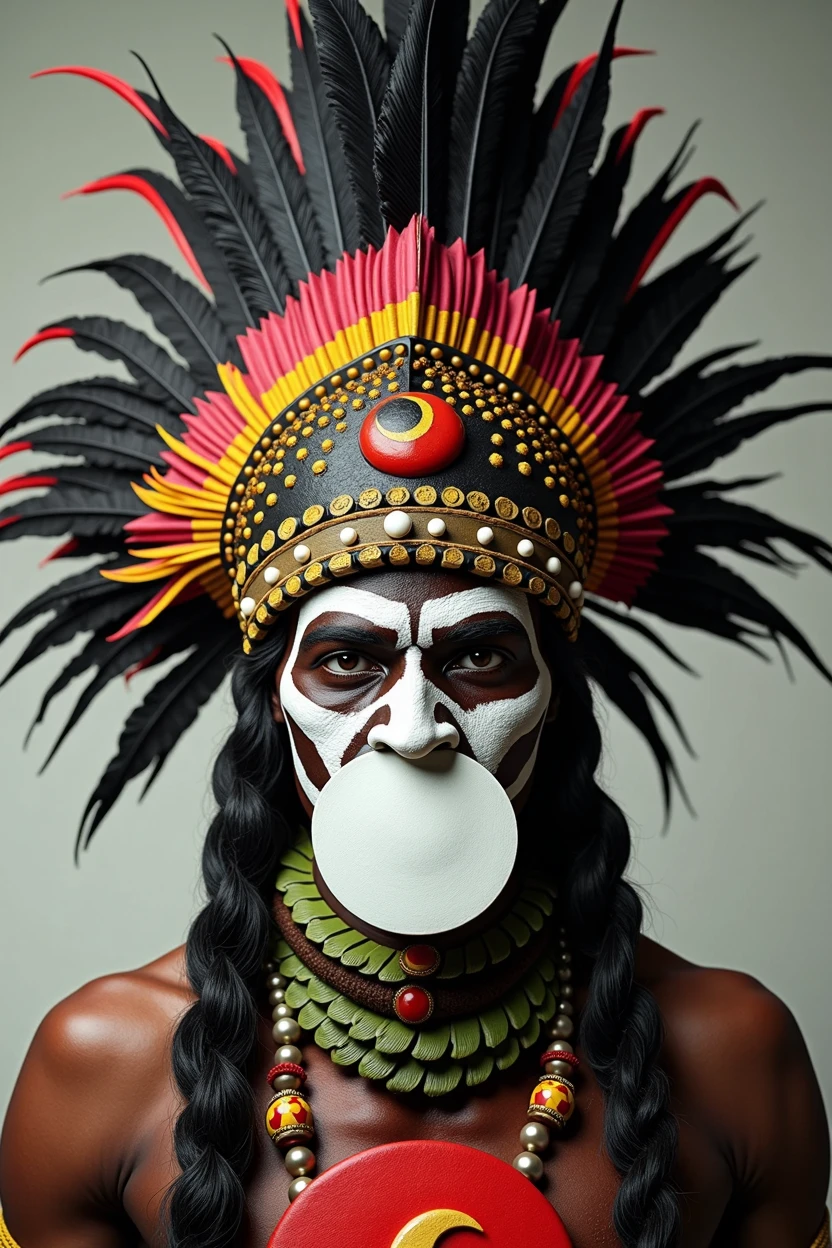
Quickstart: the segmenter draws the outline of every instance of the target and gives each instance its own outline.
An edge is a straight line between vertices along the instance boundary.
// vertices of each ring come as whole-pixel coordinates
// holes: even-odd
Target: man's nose
[[[435,710],[437,702],[434,687],[425,677],[421,667],[421,652],[415,646],[407,652],[404,672],[393,693],[390,703],[390,715],[388,723],[373,725],[368,735],[368,743],[375,750],[389,749],[408,759],[420,759],[440,747],[458,748],[461,734],[452,723],[436,721]]]

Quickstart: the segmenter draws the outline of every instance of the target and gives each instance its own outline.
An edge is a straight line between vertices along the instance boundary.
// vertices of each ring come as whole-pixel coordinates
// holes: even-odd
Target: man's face
[[[537,606],[519,591],[448,573],[387,571],[362,577],[360,585],[336,584],[302,602],[276,682],[275,715],[288,726],[300,798],[309,814],[326,782],[340,769],[368,749],[392,750],[407,759],[421,758],[437,748],[455,749],[473,758],[495,776],[518,805],[530,782],[542,726],[555,713],[550,672],[540,652],[532,611]]]

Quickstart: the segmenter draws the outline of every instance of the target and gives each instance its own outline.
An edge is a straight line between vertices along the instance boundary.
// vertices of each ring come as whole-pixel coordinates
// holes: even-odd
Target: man
[[[25,446],[84,453],[85,466],[17,482],[50,490],[5,514],[6,532],[72,533],[73,550],[107,558],[13,622],[55,605],[62,628],[95,630],[80,663],[111,676],[186,651],[131,718],[83,819],[85,844],[132,775],[160,766],[243,642],[232,683],[239,720],[214,770],[217,808],[203,859],[208,902],[182,950],[136,973],[91,984],[47,1017],[24,1067],[5,1128],[0,1176],[8,1228],[18,1242],[229,1244],[272,1242],[404,1247],[437,1243],[687,1245],[821,1243],[829,1148],[818,1090],[800,1035],[782,1003],[744,977],[695,968],[640,937],[641,903],[623,878],[630,847],[625,819],[593,781],[600,752],[587,671],[647,735],[669,784],[673,765],[649,708],[662,694],[596,619],[622,602],[741,641],[764,632],[813,653],[797,629],[701,547],[763,548],[779,537],[823,561],[822,542],[688,479],[779,416],[723,417],[747,396],[784,374],[827,361],[805,357],[740,365],[701,360],[645,393],[738,270],[731,267],[732,230],[650,283],[645,275],[675,226],[705,192],[728,193],[710,178],[672,191],[676,160],[616,233],[619,204],[646,112],[613,134],[596,168],[618,9],[598,55],[566,71],[532,115],[532,91],[558,6],[492,0],[466,44],[466,6],[416,0],[405,24],[391,5],[387,44],[358,5],[315,0],[315,32],[291,4],[292,109],[263,65],[233,60],[250,165],[187,130],[163,99],[85,69],[140,109],[173,156],[188,198],[158,176],[121,177],[160,211],[214,303],[169,271],[135,256],[107,264],[166,328],[189,369],[126,327],[76,320],[45,329],[26,345],[63,335],[126,361],[139,385],[96,382],[28,404],[20,420],[49,411],[85,424],[27,435]],[[50,1104],[48,1132],[33,1108]]]

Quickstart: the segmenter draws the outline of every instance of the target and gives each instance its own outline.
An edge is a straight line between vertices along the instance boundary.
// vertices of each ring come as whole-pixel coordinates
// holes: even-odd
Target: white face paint
[[[290,735],[296,772],[304,792],[313,805],[321,793],[306,772],[291,731],[291,721],[313,742],[330,778],[341,769],[345,753],[362,728],[382,708],[389,708],[389,722],[371,727],[367,742],[375,748],[391,750],[408,759],[420,758],[442,745],[457,747],[460,737],[453,723],[437,721],[436,707],[444,706],[466,737],[475,759],[493,775],[513,744],[537,727],[537,739],[526,763],[507,791],[510,798],[519,794],[534,769],[540,734],[551,695],[551,678],[538,646],[526,596],[499,586],[482,586],[429,599],[422,605],[414,638],[407,604],[347,585],[336,585],[305,601],[300,608],[293,646],[281,678],[279,690],[281,703],[290,721]],[[383,696],[353,712],[320,706],[301,691],[292,678],[301,642],[315,619],[332,612],[346,612],[395,633],[397,648],[405,651],[404,673]],[[486,698],[468,710],[425,677],[421,658],[439,630],[448,629],[476,615],[504,612],[518,620],[526,631],[539,676],[532,687],[517,697]]]
[[[551,677],[538,647],[526,597],[503,587],[485,585],[425,600],[412,627],[408,604],[350,586],[336,585],[304,602],[300,608],[294,641],[280,680],[279,697],[287,718],[297,777],[313,809],[312,837],[318,868],[329,890],[345,909],[372,927],[406,937],[446,933],[469,923],[496,901],[508,882],[517,855],[517,825],[510,799],[521,791],[532,773],[551,692]],[[392,633],[396,650],[405,654],[399,678],[371,703],[353,711],[322,706],[304,693],[295,674],[300,648],[316,619],[340,612]],[[511,616],[523,626],[537,672],[532,686],[511,697],[493,685],[463,705],[425,675],[424,654],[450,631],[472,618],[499,614]],[[512,745],[530,735],[526,762],[505,789],[494,778]],[[307,773],[295,735],[299,730],[313,745],[329,777],[320,790]],[[372,724],[365,741],[377,753],[363,752],[353,758],[355,745],[369,721],[386,707],[388,722]],[[475,760],[455,752],[464,734]]]

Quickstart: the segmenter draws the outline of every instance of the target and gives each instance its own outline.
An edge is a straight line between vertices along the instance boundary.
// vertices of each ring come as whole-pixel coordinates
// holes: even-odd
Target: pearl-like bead
[[[272,1081],[272,1086],[275,1092],[298,1091],[301,1086],[301,1080],[299,1076],[289,1073],[285,1073],[276,1076]]]
[[[267,985],[270,990],[281,989],[285,989],[288,985],[288,979],[281,974],[274,972],[267,977]]]
[[[412,521],[410,516],[406,513],[400,510],[395,510],[384,517],[383,525],[385,533],[390,537],[398,540],[407,536],[411,530],[412,526]]]
[[[566,1015],[572,1016],[574,1012],[574,1005],[569,1001],[564,1000],[559,1002],[557,1008],[557,1012]]]
[[[581,597],[583,590],[582,582],[574,581],[568,586],[568,591],[569,597],[575,600]]]
[[[545,1073],[556,1078],[570,1078],[574,1073],[571,1066],[567,1061],[556,1059],[545,1062],[544,1069]]]
[[[305,544],[301,543],[294,548],[293,552],[293,556],[296,561],[301,564],[308,562],[311,557],[311,549]]]
[[[546,1126],[540,1122],[529,1121],[520,1130],[520,1143],[527,1152],[543,1152],[550,1144],[550,1133]]]
[[[551,557],[547,560],[546,567],[547,571],[553,576],[559,575],[562,566],[560,558],[555,557]]]
[[[560,987],[560,995],[568,999],[574,995],[574,987],[569,983],[562,983]]]
[[[296,1019],[289,1017],[284,1017],[274,1024],[272,1033],[275,1040],[279,1043],[294,1045],[300,1040],[302,1034],[302,1030]]]
[[[264,580],[269,584],[274,584],[279,578],[279,568],[271,566],[264,570]]]
[[[274,987],[269,994],[269,1004],[273,1007],[280,1005],[283,1001],[285,997],[285,987]]]
[[[493,542],[494,536],[494,532],[492,528],[488,526],[484,526],[479,528],[476,535],[478,543],[483,546],[488,546]]]
[[[521,539],[517,544],[517,553],[523,558],[530,558],[534,553],[534,543],[529,539]]]
[[[557,1037],[567,1038],[572,1035],[574,1028],[574,1024],[572,1019],[565,1015],[557,1015],[554,1021],[551,1034]]]
[[[562,982],[569,981],[572,977],[572,969],[567,965],[561,965],[558,969],[558,977]]]
[[[572,1047],[559,1032],[559,1019],[565,1016],[557,1016],[546,1025],[545,1030],[547,1036],[551,1039],[557,1042],[557,1047],[563,1051],[572,1052]]]
[[[275,1023],[288,1018],[294,1018],[294,1010],[284,1002],[280,1002],[274,1008],[272,1014],[273,1019]]]
[[[299,1065],[302,1061],[302,1054],[299,1048],[292,1044],[286,1044],[277,1049],[274,1058],[274,1064],[291,1063]]]
[[[293,1180],[288,1189],[288,1195],[290,1202],[293,1202],[306,1188],[310,1186],[313,1181],[311,1177],[307,1176],[301,1176]]]
[[[440,518],[436,517],[429,520],[427,524],[427,530],[430,536],[436,538],[440,538],[444,536],[446,531],[446,523]]]
[[[358,539],[358,534],[355,528],[348,526],[340,531],[339,537],[342,544],[347,546],[355,544]]]
[[[246,617],[252,614],[256,606],[256,601],[253,597],[247,596],[242,598],[239,604],[239,609],[241,614]]]
[[[284,1163],[289,1174],[297,1178],[309,1175],[316,1165],[316,1158],[314,1153],[308,1148],[301,1146],[290,1148],[285,1154]]]
[[[563,950],[559,955],[559,963],[563,965],[569,965],[572,961],[572,954],[567,950]]]
[[[535,1153],[524,1151],[517,1155],[513,1160],[512,1165],[518,1172],[525,1175],[533,1182],[537,1182],[543,1177],[544,1169],[544,1165],[542,1159]]]

